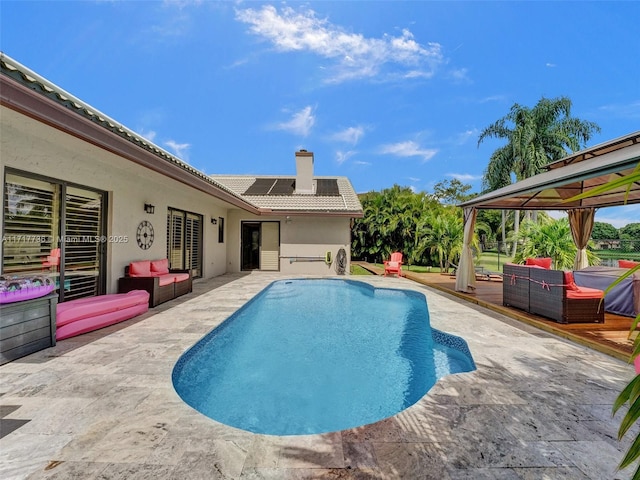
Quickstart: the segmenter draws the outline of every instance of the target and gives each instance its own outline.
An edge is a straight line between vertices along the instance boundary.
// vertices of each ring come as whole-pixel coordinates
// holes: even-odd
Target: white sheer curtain
[[[475,271],[471,246],[477,213],[475,208],[470,207],[464,209],[464,230],[463,247],[456,275],[456,282],[455,287],[456,291],[460,291],[468,293],[472,291],[476,288],[476,284]]]

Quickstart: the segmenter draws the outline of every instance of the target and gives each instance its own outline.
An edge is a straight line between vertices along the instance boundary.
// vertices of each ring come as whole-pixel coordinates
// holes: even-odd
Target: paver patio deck
[[[466,338],[478,367],[476,371],[442,378],[418,403],[395,416],[370,425],[329,434],[279,437],[253,434],[217,423],[186,406],[171,387],[172,367],[183,352],[272,281],[286,277],[278,274],[256,273],[248,275],[227,275],[194,283],[194,292],[162,305],[132,320],[58,343],[58,345],[0,367],[0,414],[3,437],[0,441],[0,479],[57,479],[215,479],[219,478],[276,479],[328,478],[355,479],[627,479],[632,473],[614,471],[629,441],[618,442],[615,437],[621,416],[610,417],[613,400],[633,374],[633,368],[622,361],[565,340],[404,278],[350,277],[376,286],[417,290],[426,295],[433,327]]]

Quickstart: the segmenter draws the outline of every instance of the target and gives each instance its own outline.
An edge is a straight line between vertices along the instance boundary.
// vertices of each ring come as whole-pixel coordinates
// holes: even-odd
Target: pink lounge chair
[[[388,274],[392,274],[396,273],[397,277],[401,277],[402,273],[401,269],[403,254],[400,252],[395,252],[391,254],[389,261],[384,261],[384,277]]]
[[[50,255],[45,258],[47,259],[42,261],[42,270],[50,270],[53,266],[57,270],[60,264],[60,258],[61,252],[60,248],[56,248],[51,250]]]

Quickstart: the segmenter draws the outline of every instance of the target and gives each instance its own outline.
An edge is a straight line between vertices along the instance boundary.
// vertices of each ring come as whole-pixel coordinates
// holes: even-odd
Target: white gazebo
[[[596,208],[640,203],[640,130],[633,133],[572,154],[547,166],[548,171],[542,173],[470,200],[459,205],[464,209],[464,243],[456,278],[456,291],[469,292],[475,289],[475,275],[472,254],[470,246],[475,224],[477,209],[524,210],[560,210],[567,211],[574,240],[579,249],[574,263],[574,269],[587,267],[586,252],[586,245],[591,235]],[[577,200],[566,201],[576,196],[593,190],[602,185],[631,176],[635,177],[631,184],[627,182],[591,196]]]

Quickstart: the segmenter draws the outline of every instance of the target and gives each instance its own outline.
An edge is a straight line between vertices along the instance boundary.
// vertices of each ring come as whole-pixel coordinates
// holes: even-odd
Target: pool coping
[[[419,402],[393,417],[358,428],[326,434],[278,437],[248,433],[210,420],[184,404],[170,385],[170,371],[182,352],[273,280],[291,277],[278,274],[225,275],[194,284],[194,292],[124,323],[64,341],[54,347],[0,367],[3,380],[0,403],[5,420],[28,420],[0,440],[1,478],[49,478],[53,476],[92,478],[190,478],[311,478],[340,476],[350,478],[522,478],[526,475],[580,478],[611,478],[626,443],[614,440],[619,419],[611,419],[611,406],[618,392],[632,376],[632,368],[625,363],[536,330],[518,325],[499,314],[449,298],[430,288],[405,279],[371,278],[365,283],[416,290],[426,295],[433,328],[465,338],[479,369],[442,378]],[[616,478],[630,478],[623,470]]]

